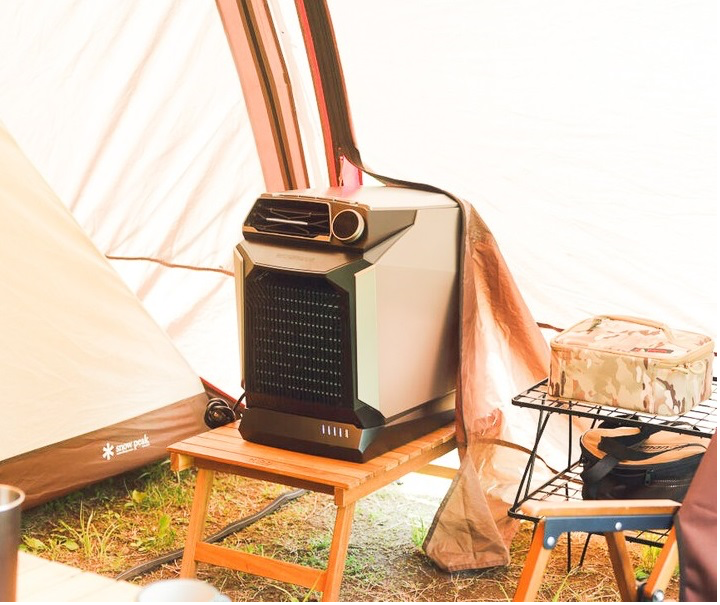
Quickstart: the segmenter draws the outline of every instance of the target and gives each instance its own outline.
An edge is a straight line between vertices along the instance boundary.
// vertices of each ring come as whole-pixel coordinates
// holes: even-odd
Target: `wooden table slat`
[[[83,570],[61,563],[44,559],[21,551],[18,558],[17,601],[36,602],[65,602],[84,601],[88,602],[111,601],[134,601],[141,587],[127,582],[119,581]]]
[[[106,585],[98,588],[92,592],[76,599],[72,599],[76,602],[135,602],[142,587],[134,585],[130,583],[120,582],[114,582],[114,585]]]
[[[280,460],[272,460],[238,452],[218,449],[185,442],[168,448],[170,452],[195,456],[197,464],[202,464],[197,459],[206,459],[263,472],[292,477],[306,481],[310,481],[336,487],[347,489],[361,483],[359,479],[343,475],[327,472],[322,469],[316,469],[286,463]]]
[[[83,570],[54,562],[48,561],[48,564],[35,567],[28,571],[19,571],[17,592],[19,597],[23,600],[36,600],[40,601],[44,600],[41,596],[44,591],[50,586],[54,586],[65,582],[74,578],[79,579]],[[57,594],[62,594],[59,590]]]
[[[79,570],[77,574],[59,579],[55,577],[48,577],[44,580],[44,584],[31,594],[30,598],[35,601],[58,601],[58,595],[62,595],[63,601],[75,601],[86,599],[98,600],[96,593],[106,588],[111,589],[109,595],[117,600],[115,581],[108,578]]]
[[[325,457],[307,453],[299,452],[293,452],[306,462],[316,460],[320,458],[324,460],[329,460],[351,469],[363,469],[370,473],[373,468],[381,469],[385,468],[389,464],[393,464],[390,460],[379,456],[363,463],[361,463]],[[195,436],[210,439],[215,439],[229,443],[236,442],[240,432],[231,427],[233,426],[227,426]],[[244,447],[261,448],[269,450],[268,455],[277,455],[278,448],[283,452],[293,451],[275,447],[247,441],[241,438]]]
[[[34,569],[52,563],[46,559],[37,556],[31,555],[20,549],[18,556],[18,560],[17,564],[18,568],[18,575],[25,574]]]
[[[331,473],[360,479],[362,481],[397,465],[397,461],[390,459],[380,462],[360,464],[348,461],[332,459],[293,451],[282,450],[282,456],[278,456],[277,448],[255,444],[250,445],[245,441],[234,436],[216,436],[205,433],[185,440],[185,444],[195,444],[223,448],[232,447],[232,451],[240,453],[248,453],[254,457],[262,458],[268,460],[280,460],[284,463],[290,463],[305,467],[311,467]]]
[[[330,464],[356,471],[361,469],[362,472],[377,473],[391,468],[403,460],[407,459],[407,455],[404,455],[390,452],[386,453],[362,463],[336,459],[332,459],[316,455],[298,452],[293,452],[301,457],[304,462],[314,462],[319,458],[326,461]],[[216,433],[213,431],[196,436],[192,438],[199,437],[232,443],[237,441],[238,431],[228,432],[224,431]],[[264,446],[261,444],[252,443],[252,447],[260,448],[264,447],[273,452],[277,449],[271,446]],[[246,444],[251,443],[243,440]],[[282,450],[284,452],[291,450]]]

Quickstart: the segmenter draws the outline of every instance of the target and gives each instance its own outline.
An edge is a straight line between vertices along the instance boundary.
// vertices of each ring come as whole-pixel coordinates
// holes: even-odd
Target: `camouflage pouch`
[[[580,439],[583,484],[582,491],[583,499],[671,499],[681,503],[709,444],[710,438],[691,436],[670,431],[664,431],[654,425],[646,425],[641,428],[597,428],[586,431]]]
[[[663,324],[643,319],[619,316],[597,316],[583,321],[557,335],[551,342],[551,357],[548,391],[553,397],[570,399],[640,411],[663,416],[671,416],[683,414],[710,397],[712,384],[712,362],[714,343],[708,336],[685,331],[673,330]]]

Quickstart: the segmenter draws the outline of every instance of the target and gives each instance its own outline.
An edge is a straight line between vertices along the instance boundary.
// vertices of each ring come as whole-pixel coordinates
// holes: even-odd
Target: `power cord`
[[[245,397],[245,392],[239,398],[232,407],[225,399],[218,397],[211,398],[208,402],[204,416],[204,421],[207,426],[212,429],[220,427],[237,420],[242,419],[242,410],[246,407],[241,403]]]
[[[228,525],[217,533],[210,536],[204,541],[208,543],[218,542],[228,536],[245,528],[277,510],[284,505],[308,492],[304,489],[300,489],[282,494],[265,507],[259,512],[232,523]],[[220,397],[214,397],[209,400],[205,410],[204,419],[206,425],[211,428],[217,428],[238,420],[242,420],[242,412],[245,408],[243,401],[245,397],[245,391],[232,406],[224,399]],[[137,566],[117,576],[115,580],[128,580],[144,574],[160,566],[174,561],[182,557],[184,550],[179,549]]]
[[[232,523],[203,541],[207,543],[212,543],[217,542],[232,534],[245,528],[277,510],[284,505],[305,494],[308,491],[304,489],[300,489],[282,494],[261,510],[259,512]],[[139,565],[117,576],[115,580],[128,580],[144,574],[160,566],[174,561],[182,557],[184,550],[180,549],[161,556],[155,559]]]

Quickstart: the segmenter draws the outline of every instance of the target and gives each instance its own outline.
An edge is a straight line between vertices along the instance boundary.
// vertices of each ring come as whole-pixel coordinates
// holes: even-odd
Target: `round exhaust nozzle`
[[[337,213],[333,219],[332,224],[332,235],[344,243],[352,243],[361,237],[365,228],[365,222],[361,214],[354,210],[350,209],[346,209]]]

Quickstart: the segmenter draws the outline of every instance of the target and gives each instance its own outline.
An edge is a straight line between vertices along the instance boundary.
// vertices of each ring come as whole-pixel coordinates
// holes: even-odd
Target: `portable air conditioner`
[[[244,238],[234,250],[239,334],[246,405],[239,431],[249,441],[351,461],[364,461],[453,420],[458,362],[458,265],[461,222],[459,206],[445,195],[395,187],[381,187],[336,188],[264,194],[255,202],[243,226]]]

